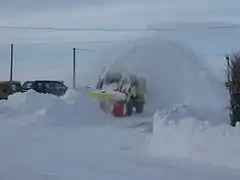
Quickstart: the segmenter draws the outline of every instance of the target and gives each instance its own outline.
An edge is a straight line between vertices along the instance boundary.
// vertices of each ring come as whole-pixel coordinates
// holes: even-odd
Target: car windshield
[[[13,83],[15,84],[11,84],[12,93],[13,92],[20,92],[22,89],[22,87],[20,83]]]

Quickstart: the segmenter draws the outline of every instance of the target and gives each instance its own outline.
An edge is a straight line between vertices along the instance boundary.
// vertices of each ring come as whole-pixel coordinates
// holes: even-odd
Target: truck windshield
[[[106,84],[119,83],[122,77],[123,76],[119,73],[110,73],[106,75],[105,82]]]

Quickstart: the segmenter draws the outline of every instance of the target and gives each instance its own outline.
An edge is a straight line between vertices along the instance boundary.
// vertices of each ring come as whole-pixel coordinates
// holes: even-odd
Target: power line
[[[223,57],[226,55],[224,54],[196,54],[197,56],[202,57]]]
[[[31,30],[37,30],[64,31],[108,31],[118,32],[127,31],[174,31],[178,30],[195,29],[238,29],[240,28],[240,24],[233,24],[231,25],[220,25],[212,26],[194,27],[186,27],[168,28],[65,28],[53,27],[27,26],[16,26],[0,25],[0,29],[14,29]]]

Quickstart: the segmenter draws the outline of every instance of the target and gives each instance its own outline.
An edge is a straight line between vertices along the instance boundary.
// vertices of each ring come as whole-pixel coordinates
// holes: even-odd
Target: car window
[[[11,84],[11,86],[10,87],[13,92],[20,92],[22,89],[22,87],[20,83],[15,83],[17,84]]]
[[[23,86],[28,89],[30,89],[32,85],[32,83],[30,82],[26,83],[23,85]]]
[[[14,84],[11,85],[12,91],[16,92],[17,90],[17,86]]]
[[[52,88],[51,84],[47,83],[45,85],[47,89],[52,89]]]
[[[57,89],[61,89],[63,86],[59,84],[55,84],[55,88]]]
[[[42,87],[44,85],[41,83],[37,83],[38,88],[39,87]]]
[[[61,84],[56,84],[56,89],[59,90],[66,90],[66,86]]]
[[[40,82],[36,83],[36,88],[41,89],[45,89],[46,87],[46,85]]]

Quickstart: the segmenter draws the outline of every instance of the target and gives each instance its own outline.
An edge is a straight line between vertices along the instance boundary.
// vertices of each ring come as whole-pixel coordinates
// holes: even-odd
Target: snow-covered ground
[[[1,157],[0,174],[1,179],[80,179],[144,179],[148,178],[155,179],[228,179],[239,179],[240,175],[239,159],[238,152],[240,147],[236,142],[239,135],[238,129],[231,129],[226,125],[212,127],[207,125],[197,124],[197,115],[189,115],[192,109],[187,106],[180,106],[165,114],[157,112],[153,117],[139,116],[123,119],[114,118],[101,112],[94,100],[89,100],[80,92],[71,91],[62,99],[47,95],[40,95],[34,92],[29,92],[25,94],[16,94],[7,101],[0,104],[1,116],[1,133],[0,140],[1,146],[0,153]],[[165,122],[173,119],[175,123],[178,116],[180,121],[178,125]]]

